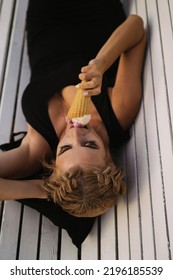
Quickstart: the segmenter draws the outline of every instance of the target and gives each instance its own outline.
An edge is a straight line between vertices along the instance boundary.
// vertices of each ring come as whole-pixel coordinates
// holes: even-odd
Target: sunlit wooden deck
[[[97,220],[91,232],[82,245],[80,250],[77,250],[66,232],[53,225],[49,220],[35,211],[15,201],[0,202],[0,259],[7,259],[11,260],[20,259],[53,259],[80,259],[87,260],[92,259],[149,260],[162,259],[166,260],[173,259],[173,187],[172,179],[173,169],[173,53],[173,0],[123,0],[128,13],[138,13],[144,20],[148,36],[148,46],[144,71],[144,97],[140,112],[134,125],[131,130],[131,139],[128,143],[119,153],[119,159],[126,172],[127,195],[119,201],[118,205]],[[22,93],[29,80],[30,73],[25,42],[25,15],[28,0],[0,0],[0,144],[9,142],[12,132],[26,131],[26,124],[21,109],[20,101]]]

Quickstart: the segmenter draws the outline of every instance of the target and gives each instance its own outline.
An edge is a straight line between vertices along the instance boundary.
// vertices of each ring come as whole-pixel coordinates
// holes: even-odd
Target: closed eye
[[[95,141],[86,141],[84,142],[83,142],[81,146],[94,149],[99,149],[99,148]]]
[[[82,142],[81,145],[83,147],[89,148],[92,149],[99,149],[99,147],[96,143],[95,141],[84,141],[86,142]],[[58,154],[59,157],[61,155],[70,149],[74,148],[71,146],[73,145],[64,145],[59,148],[60,150]]]
[[[58,156],[59,156],[68,150],[72,148],[72,146],[70,145],[64,145],[60,147],[60,152],[59,150]]]

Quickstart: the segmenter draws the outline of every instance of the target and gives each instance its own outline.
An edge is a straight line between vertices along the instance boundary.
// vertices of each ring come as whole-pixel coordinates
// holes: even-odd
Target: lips
[[[88,129],[88,126],[87,125],[83,126],[77,126],[73,124],[70,124],[69,128],[70,126],[70,130],[72,128],[77,128]]]

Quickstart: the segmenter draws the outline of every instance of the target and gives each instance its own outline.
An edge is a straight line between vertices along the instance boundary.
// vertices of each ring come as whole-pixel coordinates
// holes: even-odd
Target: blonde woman
[[[41,205],[42,201],[48,197],[52,200],[49,204],[56,203],[71,215],[78,217],[95,217],[105,212],[117,202],[117,195],[125,192],[122,172],[114,163],[110,152],[110,148],[116,148],[129,139],[129,130],[140,108],[142,93],[141,79],[146,39],[142,18],[136,15],[131,15],[126,19],[122,5],[118,0],[56,1],[30,0],[27,15],[26,25],[27,29],[28,48],[31,70],[31,79],[23,95],[22,105],[28,126],[28,131],[21,144],[18,148],[0,154],[0,200],[38,198],[37,203]],[[66,123],[65,117],[73,100],[76,90],[76,85],[84,89],[84,94],[92,97],[92,116],[90,124],[82,129]],[[42,168],[43,161],[53,162],[48,167],[50,172],[46,179],[17,180],[34,174]],[[81,82],[86,79],[86,83]]]

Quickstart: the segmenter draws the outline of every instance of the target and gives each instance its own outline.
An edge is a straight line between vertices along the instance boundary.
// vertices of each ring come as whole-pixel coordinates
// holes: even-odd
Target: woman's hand
[[[89,96],[96,95],[100,94],[102,85],[102,81],[103,73],[104,73],[102,69],[102,63],[101,61],[97,59],[92,59],[87,66],[82,67],[81,72],[79,75],[79,78],[81,81],[85,80],[84,84],[83,82],[82,82],[76,86],[84,90],[84,95]]]

